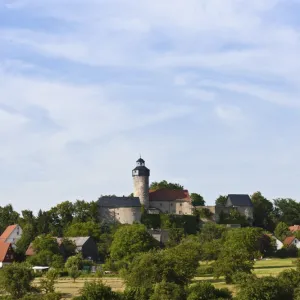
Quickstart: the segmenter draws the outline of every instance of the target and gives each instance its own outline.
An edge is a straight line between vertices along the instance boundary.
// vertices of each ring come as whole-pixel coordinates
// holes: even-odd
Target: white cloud
[[[238,122],[244,121],[245,119],[245,117],[242,111],[239,107],[235,106],[223,105],[219,105],[215,107],[215,112],[218,117],[226,123],[232,125],[230,124],[235,124]]]

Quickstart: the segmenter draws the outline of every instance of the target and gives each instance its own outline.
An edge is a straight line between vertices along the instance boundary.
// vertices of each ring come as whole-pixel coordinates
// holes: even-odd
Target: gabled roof
[[[289,237],[288,237],[284,240],[283,244],[289,246],[291,245],[296,238],[297,237],[291,236]]]
[[[17,227],[18,226],[16,223],[15,225],[11,225],[7,227],[5,231],[4,231],[0,237],[0,241],[5,241],[12,233]]]
[[[173,201],[180,200],[188,202],[192,201],[191,200],[188,190],[176,190],[164,189],[160,189],[155,191],[151,190],[149,192],[149,200],[152,201]]]
[[[246,194],[229,194],[227,200],[230,199],[231,202],[233,206],[248,206],[252,207],[253,206],[250,196]]]
[[[102,196],[104,197],[100,197],[98,201],[98,205],[101,207],[113,208],[128,207],[141,207],[140,201],[138,197],[126,197],[108,196]]]
[[[11,245],[10,243],[1,242],[0,240],[0,262],[3,262],[5,259],[5,257]]]
[[[31,256],[35,255],[35,252],[33,248],[32,243],[30,243],[30,244],[26,251],[25,255],[27,256]]]
[[[91,238],[89,237],[65,237],[65,239],[67,239],[73,242],[76,246],[77,247],[81,247]],[[59,245],[63,243],[64,238],[56,238]]]
[[[292,225],[294,226],[290,226],[289,229],[291,232],[295,232],[300,230],[300,225]]]

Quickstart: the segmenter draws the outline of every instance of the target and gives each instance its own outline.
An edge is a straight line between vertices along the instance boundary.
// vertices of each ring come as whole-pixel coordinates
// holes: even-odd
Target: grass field
[[[281,272],[287,269],[295,269],[293,262],[296,259],[279,259],[275,258],[273,259],[269,259],[257,261],[254,266],[254,271],[252,272],[258,276],[258,277],[271,276],[276,276]],[[197,277],[196,276],[195,280],[198,281],[202,280],[211,282],[216,288],[223,288],[225,287],[229,289],[235,294],[236,290],[236,286],[234,285],[227,285],[222,277],[218,279],[214,279],[212,275],[207,275],[209,276]]]
[[[287,269],[294,268],[293,263],[293,259],[270,259],[266,260],[256,261],[254,268],[254,272],[257,276],[261,277],[266,276],[276,276],[282,271]],[[69,278],[60,278],[56,286],[56,290],[64,294],[64,299],[70,299],[75,296],[79,295],[80,289],[84,286],[84,282],[89,281],[95,280],[95,278],[78,278],[75,283]],[[212,275],[207,275],[202,277],[196,277],[194,281],[198,281],[202,280],[211,282],[215,287],[220,288],[225,287],[229,289],[234,293],[236,292],[236,287],[233,285],[226,285],[223,278],[218,279],[214,279]],[[121,278],[106,277],[108,278],[103,277],[102,280],[107,285],[111,286],[114,291],[124,291],[124,284]]]

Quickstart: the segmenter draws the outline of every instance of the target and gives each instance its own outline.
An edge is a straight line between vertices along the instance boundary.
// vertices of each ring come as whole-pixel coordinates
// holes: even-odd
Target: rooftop
[[[124,197],[110,196],[102,196],[104,197],[100,197],[98,201],[98,205],[101,207],[114,208],[124,207],[122,208],[129,207],[141,207],[140,201],[138,197],[128,197],[122,196]]]
[[[155,191],[151,190],[149,192],[149,200],[152,201],[173,201],[180,200],[188,202],[192,201],[191,200],[188,190],[176,190],[164,189],[160,189]]]
[[[253,206],[251,199],[248,194],[229,194],[228,197],[230,200],[233,206]]]
[[[11,225],[7,227],[5,231],[4,231],[0,237],[0,241],[5,241],[12,233],[17,227],[18,226],[16,223],[15,225]]]

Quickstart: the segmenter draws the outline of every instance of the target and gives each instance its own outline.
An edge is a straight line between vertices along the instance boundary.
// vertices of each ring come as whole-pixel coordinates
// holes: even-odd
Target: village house
[[[11,263],[14,262],[15,256],[13,248],[11,243],[7,243],[0,241],[0,268],[1,268],[6,265]]]
[[[67,237],[67,239],[71,241],[75,244],[76,248],[76,253],[81,253],[83,258],[96,261],[98,258],[98,250],[97,245],[93,239],[92,237]],[[58,244],[60,252],[64,257],[65,255],[65,250],[62,243],[64,238],[60,238],[54,237],[56,240]],[[26,252],[26,256],[31,256],[36,255],[31,242]]]
[[[12,244],[13,247],[15,247],[17,242],[21,237],[23,232],[21,227],[17,224],[13,225],[11,225],[7,227],[0,237],[0,241]]]
[[[291,227],[290,225],[289,230],[294,233],[295,232],[300,231],[300,225],[294,225],[292,226]]]
[[[293,245],[297,247],[299,250],[300,248],[300,242],[296,237],[292,236],[288,237],[283,241],[283,243],[284,245],[288,247],[289,247]]]

